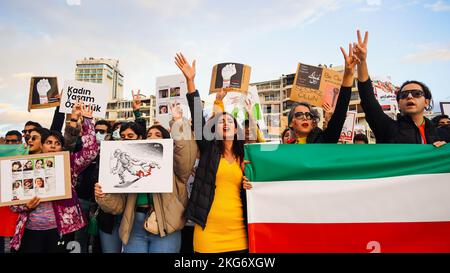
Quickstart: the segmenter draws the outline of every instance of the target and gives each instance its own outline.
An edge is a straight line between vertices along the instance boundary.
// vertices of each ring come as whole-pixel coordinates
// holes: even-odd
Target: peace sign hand
[[[141,106],[141,99],[140,90],[136,91],[138,92],[136,94],[132,89],[131,93],[132,91],[132,97],[133,101],[132,102],[132,106],[133,110],[139,110]]]
[[[353,75],[354,71],[356,65],[361,63],[360,59],[353,53],[353,47],[351,43],[349,45],[349,53],[348,55],[343,47],[340,47],[342,53],[344,57],[345,63],[345,73]]]
[[[358,43],[354,43],[354,54],[358,57],[361,62],[365,62],[367,57],[367,52],[368,36],[368,32],[366,31],[364,36],[364,40],[362,40],[361,34],[359,30],[357,30],[357,33]]]

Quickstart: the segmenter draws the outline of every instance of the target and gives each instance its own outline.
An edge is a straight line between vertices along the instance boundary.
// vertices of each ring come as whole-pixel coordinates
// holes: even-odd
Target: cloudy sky
[[[252,82],[278,78],[282,74],[294,73],[298,61],[316,65],[322,63],[338,65],[343,62],[339,47],[355,41],[357,29],[370,31],[368,60],[370,73],[375,76],[391,76],[394,83],[399,84],[408,79],[422,80],[430,86],[436,101],[450,99],[449,85],[450,67],[450,0],[289,0],[267,1],[255,0],[237,1],[175,0],[136,0],[132,1],[110,0],[48,0],[30,1],[0,1],[0,60],[4,63],[0,67],[0,135],[13,128],[23,128],[23,123],[30,119],[40,121],[47,126],[51,120],[52,110],[35,110],[30,113],[26,112],[30,77],[36,75],[58,76],[60,87],[66,79],[74,80],[75,60],[90,56],[119,59],[125,78],[125,96],[130,97],[130,89],[140,89],[147,95],[154,92],[155,78],[159,76],[179,73],[173,62],[173,55],[180,50],[191,59],[197,59],[197,85],[204,97],[208,93],[212,65],[222,62],[233,61],[252,65]]]

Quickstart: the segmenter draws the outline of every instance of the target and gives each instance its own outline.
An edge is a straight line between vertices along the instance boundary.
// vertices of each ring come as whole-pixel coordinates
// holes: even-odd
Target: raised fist
[[[41,79],[37,84],[37,90],[39,94],[39,96],[40,104],[44,104],[48,103],[48,101],[47,92],[51,89],[51,85],[49,83],[48,79]]]
[[[223,67],[221,73],[223,80],[223,88],[230,87],[230,80],[232,76],[236,74],[236,69],[235,64],[227,64],[227,65]]]

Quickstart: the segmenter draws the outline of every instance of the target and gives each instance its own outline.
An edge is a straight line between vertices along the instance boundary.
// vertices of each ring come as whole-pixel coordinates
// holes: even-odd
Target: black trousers
[[[25,229],[23,237],[21,241],[21,245],[18,251],[20,253],[66,253],[70,251],[66,249],[69,242],[74,240],[74,233],[68,234],[61,237],[57,229],[45,230],[33,230]]]

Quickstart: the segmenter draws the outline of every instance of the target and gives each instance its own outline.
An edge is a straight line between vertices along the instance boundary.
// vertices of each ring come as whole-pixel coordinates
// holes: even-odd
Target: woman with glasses
[[[358,65],[358,89],[361,100],[362,107],[366,115],[366,119],[376,138],[377,143],[400,143],[423,144],[433,144],[436,146],[441,146],[445,144],[438,136],[435,126],[424,115],[426,110],[432,109],[432,96],[430,90],[425,84],[418,81],[408,81],[402,84],[398,92],[396,97],[400,111],[396,121],[390,117],[385,113],[375,97],[372,82],[369,77],[368,68],[366,60],[367,56],[368,32],[366,32],[363,40],[358,29],[354,53],[360,61]]]
[[[319,119],[318,113],[312,107],[309,103],[303,102],[294,103],[288,116],[288,125],[290,129],[290,138],[287,142],[291,144],[294,143],[298,144],[321,143],[337,143],[341,134],[342,128],[346,118],[347,110],[351,95],[351,90],[354,79],[354,71],[359,59],[353,53],[353,47],[350,43],[349,48],[349,55],[341,46],[341,51],[345,60],[345,67],[343,81],[335,109],[334,113],[329,121],[326,129],[322,130],[316,126]]]

